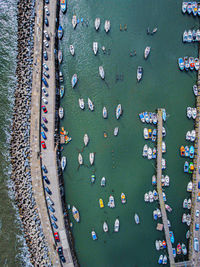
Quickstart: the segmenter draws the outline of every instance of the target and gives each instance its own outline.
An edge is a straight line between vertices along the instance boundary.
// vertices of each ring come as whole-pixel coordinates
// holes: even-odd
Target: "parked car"
[[[48,128],[46,127],[44,123],[41,123],[41,127],[43,128],[45,132],[48,132]]]
[[[51,215],[51,218],[55,221],[57,221],[57,218],[53,215]]]
[[[62,254],[62,256],[60,256],[61,261],[64,263],[66,262],[65,258]]]
[[[50,183],[49,178],[48,180],[47,176],[43,176],[44,181],[49,185]]]
[[[45,165],[42,165],[42,170],[45,172],[43,173],[48,173],[47,169]]]
[[[45,149],[46,149],[46,145],[44,141],[41,141],[42,148]]]
[[[195,215],[196,213],[196,217],[199,217],[199,210],[196,210]]]
[[[42,117],[42,120],[46,123],[48,123],[48,119],[47,121],[46,117]]]
[[[200,189],[200,180],[198,183],[198,189]]]
[[[46,140],[47,138],[44,132],[41,132],[42,137]]]
[[[50,211],[54,213],[55,211],[55,210],[50,204],[48,207]]]
[[[43,100],[44,104],[48,104],[48,103],[47,99],[43,96],[42,97],[42,102]]]
[[[60,242],[60,240],[58,232],[55,232],[54,235],[56,242]]]
[[[46,97],[48,97],[48,93],[46,89],[44,88],[46,87],[42,87],[42,91]]]
[[[199,243],[198,238],[194,238],[194,249],[197,253],[199,250]]]
[[[62,247],[58,247],[57,251],[60,257],[61,256],[63,255],[63,248]]]
[[[199,191],[197,198],[197,202],[200,202],[200,193]]]
[[[48,196],[47,195],[46,199],[49,204],[50,202],[50,205],[54,205],[54,203],[50,197]]]
[[[46,112],[47,114],[47,110],[45,105],[42,105],[41,107],[45,114]]]
[[[43,73],[49,80],[50,76],[45,70]]]
[[[44,22],[47,27],[49,26],[49,23],[47,17],[45,17]]]
[[[49,0],[45,0],[45,4],[49,4]]]
[[[58,227],[56,223],[54,222],[51,223],[54,228],[57,229],[58,229]]]
[[[42,80],[45,86],[48,88],[49,86],[45,78],[43,77],[42,76]]]
[[[52,193],[50,189],[48,187],[44,187],[46,192],[50,195],[52,195]]]
[[[48,48],[49,46],[49,45],[47,41],[48,40],[43,40],[45,47]]]
[[[197,223],[195,223],[195,230],[198,231],[199,229],[199,224]]]
[[[48,56],[47,51],[44,51],[43,54],[45,60],[48,60]]]
[[[49,69],[47,65],[45,64],[47,63],[43,63],[43,67],[48,71]],[[45,41],[45,40],[44,39],[44,41]]]
[[[44,7],[44,8],[47,16],[51,15],[50,14],[49,10],[47,6]]]
[[[46,30],[44,31],[44,35],[48,42],[50,39],[50,38]]]

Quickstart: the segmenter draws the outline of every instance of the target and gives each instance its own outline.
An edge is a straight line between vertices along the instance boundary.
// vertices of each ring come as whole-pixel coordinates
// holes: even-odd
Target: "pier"
[[[159,196],[159,200],[162,217],[162,219],[164,227],[166,241],[167,245],[168,253],[170,264],[171,267],[175,267],[175,263],[173,255],[172,246],[170,238],[169,231],[167,216],[165,205],[163,198],[161,181],[162,173],[162,130],[163,124],[162,113],[162,109],[158,109],[157,115],[158,119],[157,128],[157,191]]]

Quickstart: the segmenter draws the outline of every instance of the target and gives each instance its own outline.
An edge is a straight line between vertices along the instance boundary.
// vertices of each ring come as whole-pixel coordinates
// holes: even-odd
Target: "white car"
[[[198,216],[199,218],[199,210],[196,210],[195,214],[197,218]]]
[[[46,97],[42,96],[42,102],[43,100],[44,104],[48,104],[48,101],[44,98]]]
[[[44,7],[44,8],[46,12],[46,15],[49,16],[50,14],[49,10],[47,6]]]
[[[48,42],[46,41],[48,40],[45,40],[43,41],[46,48],[50,47],[49,46]]]

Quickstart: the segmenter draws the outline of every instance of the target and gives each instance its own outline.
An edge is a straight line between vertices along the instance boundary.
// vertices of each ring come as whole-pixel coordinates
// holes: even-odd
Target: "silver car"
[[[48,103],[47,99],[43,96],[42,97],[42,102],[43,100],[44,104],[48,104]]]

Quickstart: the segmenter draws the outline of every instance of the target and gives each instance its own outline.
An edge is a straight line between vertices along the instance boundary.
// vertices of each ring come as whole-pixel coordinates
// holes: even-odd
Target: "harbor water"
[[[156,231],[157,222],[153,220],[153,210],[158,207],[158,203],[144,203],[144,193],[154,189],[151,183],[152,176],[155,172],[155,160],[142,159],[142,151],[145,143],[153,147],[150,141],[145,142],[143,135],[144,125],[139,121],[138,113],[145,111],[154,111],[159,107],[165,108],[167,112],[167,122],[165,123],[167,152],[164,156],[167,163],[167,168],[163,173],[170,176],[170,187],[165,190],[167,201],[173,210],[169,217],[175,237],[175,247],[178,242],[187,243],[185,235],[188,228],[181,223],[183,211],[182,204],[184,198],[189,198],[186,188],[191,177],[183,172],[184,159],[179,157],[179,149],[182,144],[186,145],[185,136],[186,132],[193,129],[193,121],[187,119],[186,114],[187,105],[193,107],[195,103],[192,87],[196,81],[196,72],[181,73],[178,68],[177,59],[186,55],[197,56],[197,44],[182,44],[182,36],[184,29],[199,28],[199,19],[192,16],[183,15],[181,11],[182,1],[137,0],[133,1],[110,0],[110,1],[85,0],[69,2],[68,10],[65,15],[61,14],[60,22],[64,29],[64,36],[60,44],[64,58],[61,68],[64,75],[65,95],[61,102],[66,114],[61,122],[72,138],[72,142],[64,147],[63,155],[67,156],[67,167],[64,173],[66,198],[67,204],[74,205],[80,212],[80,224],[75,223],[71,215],[76,252],[81,266],[86,267],[113,267],[119,266],[134,267],[138,266],[149,267],[157,266],[158,259],[160,254],[166,254],[166,251],[156,251],[155,244],[156,239],[164,240],[164,233]],[[137,66],[143,66],[144,74],[141,82],[137,84],[136,77]],[[120,103],[122,104],[123,114],[118,122],[115,117],[115,108]],[[79,24],[73,31],[71,20],[74,13],[81,22],[81,17],[85,22]],[[107,205],[110,194],[114,196],[116,207],[111,210]],[[75,72],[78,76],[78,83],[74,90],[71,86],[71,77]],[[120,233],[113,233],[113,226],[116,218],[120,220]],[[111,30],[107,35],[104,30],[104,23],[106,19],[111,20]],[[99,32],[94,30],[94,21],[97,16],[102,20]],[[88,96],[93,102],[96,109],[92,112],[87,109],[87,100]],[[144,50],[146,46],[151,46],[151,53],[148,59],[144,61]],[[95,152],[95,165],[91,167],[89,161],[89,152]],[[102,65],[105,71],[105,82],[99,77],[98,68]],[[92,50],[92,45],[95,40],[99,45],[99,51],[96,57]],[[79,97],[84,99],[86,106],[84,111],[80,110],[78,102]],[[90,138],[89,146],[84,148],[83,137],[86,132]],[[128,204],[122,205],[119,197],[123,191],[126,195]],[[78,167],[78,152],[83,154],[84,166]],[[105,105],[108,111],[108,120],[102,119],[102,110]],[[153,35],[146,35],[147,27],[152,31],[156,26],[159,30]],[[104,220],[108,223],[109,233],[104,233],[102,227]],[[94,228],[99,239],[94,242],[91,237],[91,232]],[[68,48],[71,43],[75,49],[75,57],[71,56]],[[135,212],[139,214],[141,222],[139,226],[134,221]],[[99,182],[104,175],[106,179],[106,187],[102,188]],[[113,129],[119,126],[119,136],[113,137]],[[90,178],[92,174],[96,174],[96,182],[91,185]],[[103,199],[105,207],[100,210],[99,203],[99,198]],[[130,57],[130,52],[136,50],[136,56]],[[127,30],[120,31],[120,23],[123,29],[127,23]],[[101,50],[102,45],[106,47],[106,54]],[[188,259],[181,256],[176,261]],[[104,139],[103,132],[107,133],[108,137]]]

